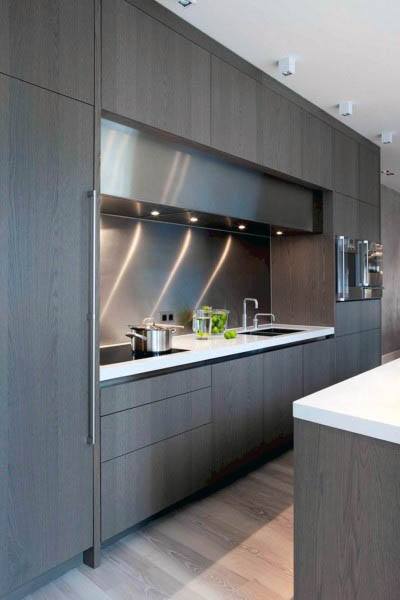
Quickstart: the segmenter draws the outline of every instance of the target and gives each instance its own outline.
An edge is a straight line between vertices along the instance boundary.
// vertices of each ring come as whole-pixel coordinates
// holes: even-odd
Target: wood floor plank
[[[93,570],[83,565],[27,597],[26,600],[293,600],[293,453],[289,452],[212,494],[187,504],[151,522],[141,529],[104,548],[100,568]]]

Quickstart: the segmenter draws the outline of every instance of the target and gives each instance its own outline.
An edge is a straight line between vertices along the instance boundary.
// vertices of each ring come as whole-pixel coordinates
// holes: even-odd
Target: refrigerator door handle
[[[97,255],[98,245],[98,199],[96,190],[88,191],[88,197],[91,203],[91,243],[89,247],[91,252],[90,259],[90,277],[91,285],[90,312],[89,316],[90,324],[90,383],[89,406],[89,422],[87,443],[94,446],[96,442],[96,416],[97,394],[98,383],[97,380],[97,263],[98,259]]]

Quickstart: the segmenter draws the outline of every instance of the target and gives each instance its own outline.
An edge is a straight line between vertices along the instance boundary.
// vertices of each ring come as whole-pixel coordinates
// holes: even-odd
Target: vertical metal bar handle
[[[365,249],[364,260],[363,281],[363,285],[367,287],[368,285],[369,287],[369,242],[366,240],[364,240],[364,245]]]
[[[90,332],[91,343],[90,356],[90,390],[89,413],[89,426],[87,442],[91,445],[95,445],[96,441],[96,405],[97,383],[97,334],[96,329],[97,307],[97,248],[98,244],[97,221],[97,194],[96,190],[88,191],[88,196],[91,201],[91,246],[90,267],[91,271],[90,276],[91,281]]]

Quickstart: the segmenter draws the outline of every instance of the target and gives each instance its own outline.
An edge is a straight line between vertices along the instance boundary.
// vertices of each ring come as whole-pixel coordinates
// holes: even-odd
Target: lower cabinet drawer
[[[139,407],[105,416],[101,418],[101,461],[106,461],[192,429],[211,422],[211,388],[206,388]]]
[[[189,495],[208,484],[211,476],[212,456],[212,425],[206,425],[101,464],[101,481],[102,541],[106,540]]]

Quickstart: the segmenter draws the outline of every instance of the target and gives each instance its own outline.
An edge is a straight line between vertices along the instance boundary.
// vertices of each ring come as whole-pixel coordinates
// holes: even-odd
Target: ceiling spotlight
[[[283,58],[282,58],[278,61],[278,65],[279,71],[283,76],[287,76],[291,75],[295,73],[296,64],[296,60],[295,56],[291,55],[288,56]]]
[[[155,217],[160,215],[160,212],[156,210],[152,210],[150,214]]]
[[[277,230],[276,233],[276,235],[281,236],[283,235],[283,231],[281,230]]]
[[[342,116],[351,116],[353,112],[353,102],[351,101],[343,101],[339,103],[339,114]]]
[[[396,174],[392,171],[388,169],[384,169],[386,170],[382,170],[381,173],[382,174],[386,176],[392,176]]]
[[[246,225],[242,224],[239,224],[238,227],[239,230],[244,230],[246,229]]]
[[[190,218],[190,222],[194,223],[198,222],[198,218],[194,216],[193,216],[191,217]]]
[[[191,5],[196,4],[197,0],[178,0],[178,3],[185,8]]]
[[[382,145],[383,144],[391,144],[393,141],[393,132],[389,131],[382,131],[381,136]]]

